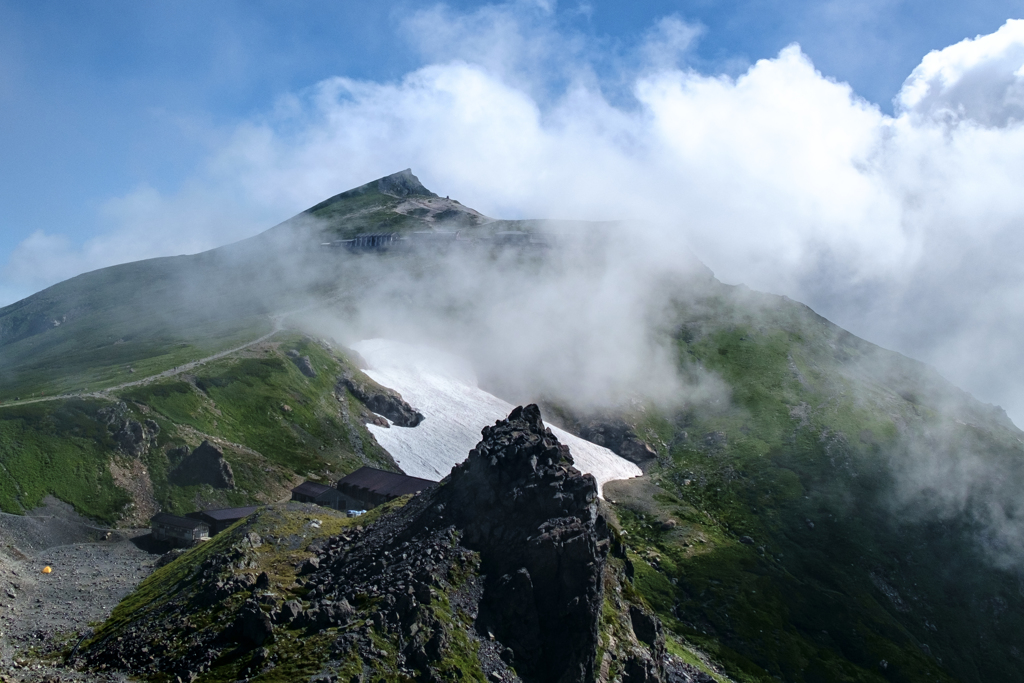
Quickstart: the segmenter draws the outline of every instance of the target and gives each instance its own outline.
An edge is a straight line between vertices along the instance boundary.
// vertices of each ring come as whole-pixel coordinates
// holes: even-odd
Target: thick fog
[[[696,367],[679,372],[679,350],[673,338],[678,322],[677,301],[711,282],[710,272],[685,251],[676,251],[670,260],[653,256],[643,225],[556,223],[535,227],[533,246],[496,248],[488,237],[489,228],[478,228],[483,239],[474,241],[474,229],[462,229],[463,239],[440,250],[428,247],[395,248],[384,254],[350,254],[341,248],[321,255],[320,268],[311,269],[338,292],[328,305],[317,304],[292,317],[306,329],[346,344],[369,338],[382,337],[443,348],[471,362],[483,387],[511,402],[550,401],[579,413],[628,408],[639,402],[653,402],[669,410],[697,403],[726,403],[729,397],[722,380]]]

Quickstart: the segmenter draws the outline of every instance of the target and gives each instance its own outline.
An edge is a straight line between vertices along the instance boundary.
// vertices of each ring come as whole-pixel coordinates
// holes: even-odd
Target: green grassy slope
[[[927,367],[857,339],[795,302],[717,285],[679,306],[675,340],[683,368],[700,367],[725,379],[732,396],[727,406],[691,406],[669,414],[652,409],[632,415],[640,433],[662,454],[648,472],[653,483],[610,484],[605,491],[614,500],[634,553],[639,588],[673,630],[716,655],[739,680],[840,681],[1024,680],[1018,637],[1024,630],[1024,595],[1016,568],[1002,569],[987,551],[986,504],[1012,501],[1024,480],[1023,436],[998,409],[980,404],[946,383]],[[979,465],[1004,473],[1005,486],[968,500],[963,509],[942,514],[927,507],[937,496],[909,497],[907,471],[913,462],[946,463],[974,457]]]
[[[423,220],[393,212],[403,198],[380,192],[379,184],[388,190],[387,177],[335,197],[251,239],[195,255],[151,259],[98,270],[69,279],[0,310],[0,401],[110,387],[231,348],[272,330],[271,316],[297,310],[323,298],[336,284],[337,255],[329,259],[319,250],[321,241],[360,232],[392,230],[400,222],[407,229],[424,229]],[[415,196],[437,197],[414,181]]]
[[[129,513],[128,504],[141,505],[111,475],[111,465],[135,471],[149,482],[155,503],[168,512],[183,513],[206,507],[241,505],[279,500],[301,478],[331,481],[365,464],[391,469],[394,463],[372,438],[359,417],[367,410],[347,391],[335,396],[335,382],[348,363],[344,356],[302,335],[282,331],[266,342],[202,366],[190,373],[127,389],[105,399],[70,399],[0,407],[0,467],[7,476],[0,477],[0,510],[17,513],[35,507],[48,493],[74,505],[81,513],[112,524]],[[208,485],[180,486],[168,482],[168,472],[205,438],[221,448],[234,473],[235,489],[214,489]],[[124,401],[127,417],[141,423],[148,419],[159,425],[159,434],[137,459],[118,451],[112,430],[99,416],[100,409]],[[318,375],[311,378],[301,373],[288,352],[309,358]]]
[[[202,272],[204,257],[174,257],[127,264],[88,273],[59,284],[0,310],[0,400],[99,388],[124,382],[235,346],[271,330],[264,306],[254,300],[208,302],[183,284]]]
[[[0,511],[18,513],[40,506],[43,496],[51,494],[73,503],[79,513],[107,523],[115,522],[120,512],[130,501],[129,494],[116,486],[108,467],[114,443],[105,426],[95,418],[97,410],[104,405],[99,401],[68,400],[53,404],[36,404],[0,409]]]

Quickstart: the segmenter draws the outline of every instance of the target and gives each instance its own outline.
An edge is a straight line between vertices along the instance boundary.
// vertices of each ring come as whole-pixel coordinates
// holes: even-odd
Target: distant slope
[[[727,405],[690,404],[672,413],[650,407],[625,417],[660,454],[647,468],[649,479],[609,483],[606,488],[629,538],[639,589],[671,629],[714,653],[737,679],[765,681],[1022,681],[1024,659],[1017,637],[1024,631],[1021,561],[1004,514],[1014,515],[1024,486],[1024,436],[999,409],[979,403],[926,366],[856,338],[795,301],[711,282],[682,296],[672,324],[682,370],[699,367],[724,379],[732,395]],[[564,426],[580,428],[581,419],[563,413]]]
[[[333,275],[336,263],[321,252],[320,243],[362,232],[425,229],[451,224],[478,224],[488,220],[474,211],[430,192],[407,170],[334,197],[253,238],[199,254],[153,259],[120,265],[82,274],[0,309],[0,401],[44,393],[52,394],[101,388],[172,367],[259,336],[271,329],[268,316],[298,309],[320,301],[338,284]]]

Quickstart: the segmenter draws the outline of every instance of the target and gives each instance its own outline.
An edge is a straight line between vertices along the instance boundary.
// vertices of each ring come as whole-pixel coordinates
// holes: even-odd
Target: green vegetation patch
[[[49,494],[74,506],[79,513],[105,523],[114,523],[130,500],[129,494],[116,486],[109,470],[110,455],[114,445],[106,426],[96,420],[96,411],[108,404],[98,400],[66,400],[16,406],[0,407],[0,508],[5,512],[18,514],[39,506],[43,497]]]

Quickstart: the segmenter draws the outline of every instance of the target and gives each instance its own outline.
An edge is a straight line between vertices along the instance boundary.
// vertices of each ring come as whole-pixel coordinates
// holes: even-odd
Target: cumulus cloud
[[[660,266],[684,259],[691,248],[721,279],[792,296],[862,336],[935,364],[948,377],[985,400],[1003,404],[1018,422],[1024,422],[1024,367],[1019,339],[1024,338],[1024,266],[1018,260],[1024,238],[1024,126],[1021,122],[1024,22],[1011,21],[995,32],[926,55],[897,96],[897,115],[890,116],[817,70],[796,44],[732,77],[698,72],[687,65],[687,50],[702,30],[674,16],[655,23],[638,44],[609,46],[562,30],[551,5],[519,3],[460,13],[442,6],[416,12],[404,20],[404,33],[424,54],[425,65],[394,81],[375,82],[336,77],[284,97],[264,116],[239,124],[233,136],[205,163],[188,189],[169,196],[142,189],[107,204],[108,233],[83,246],[62,243],[58,236],[34,235],[3,271],[7,282],[41,273],[45,279],[132,258],[202,249],[250,234],[340,191],[411,165],[427,186],[493,216],[637,220],[645,226],[634,234]]]
[[[1024,121],[1024,20],[1010,20],[994,33],[965,40],[952,46],[928,53],[906,81],[897,99],[897,103],[902,111],[913,116],[953,122],[968,121],[987,126],[1005,126],[1011,123]]]

